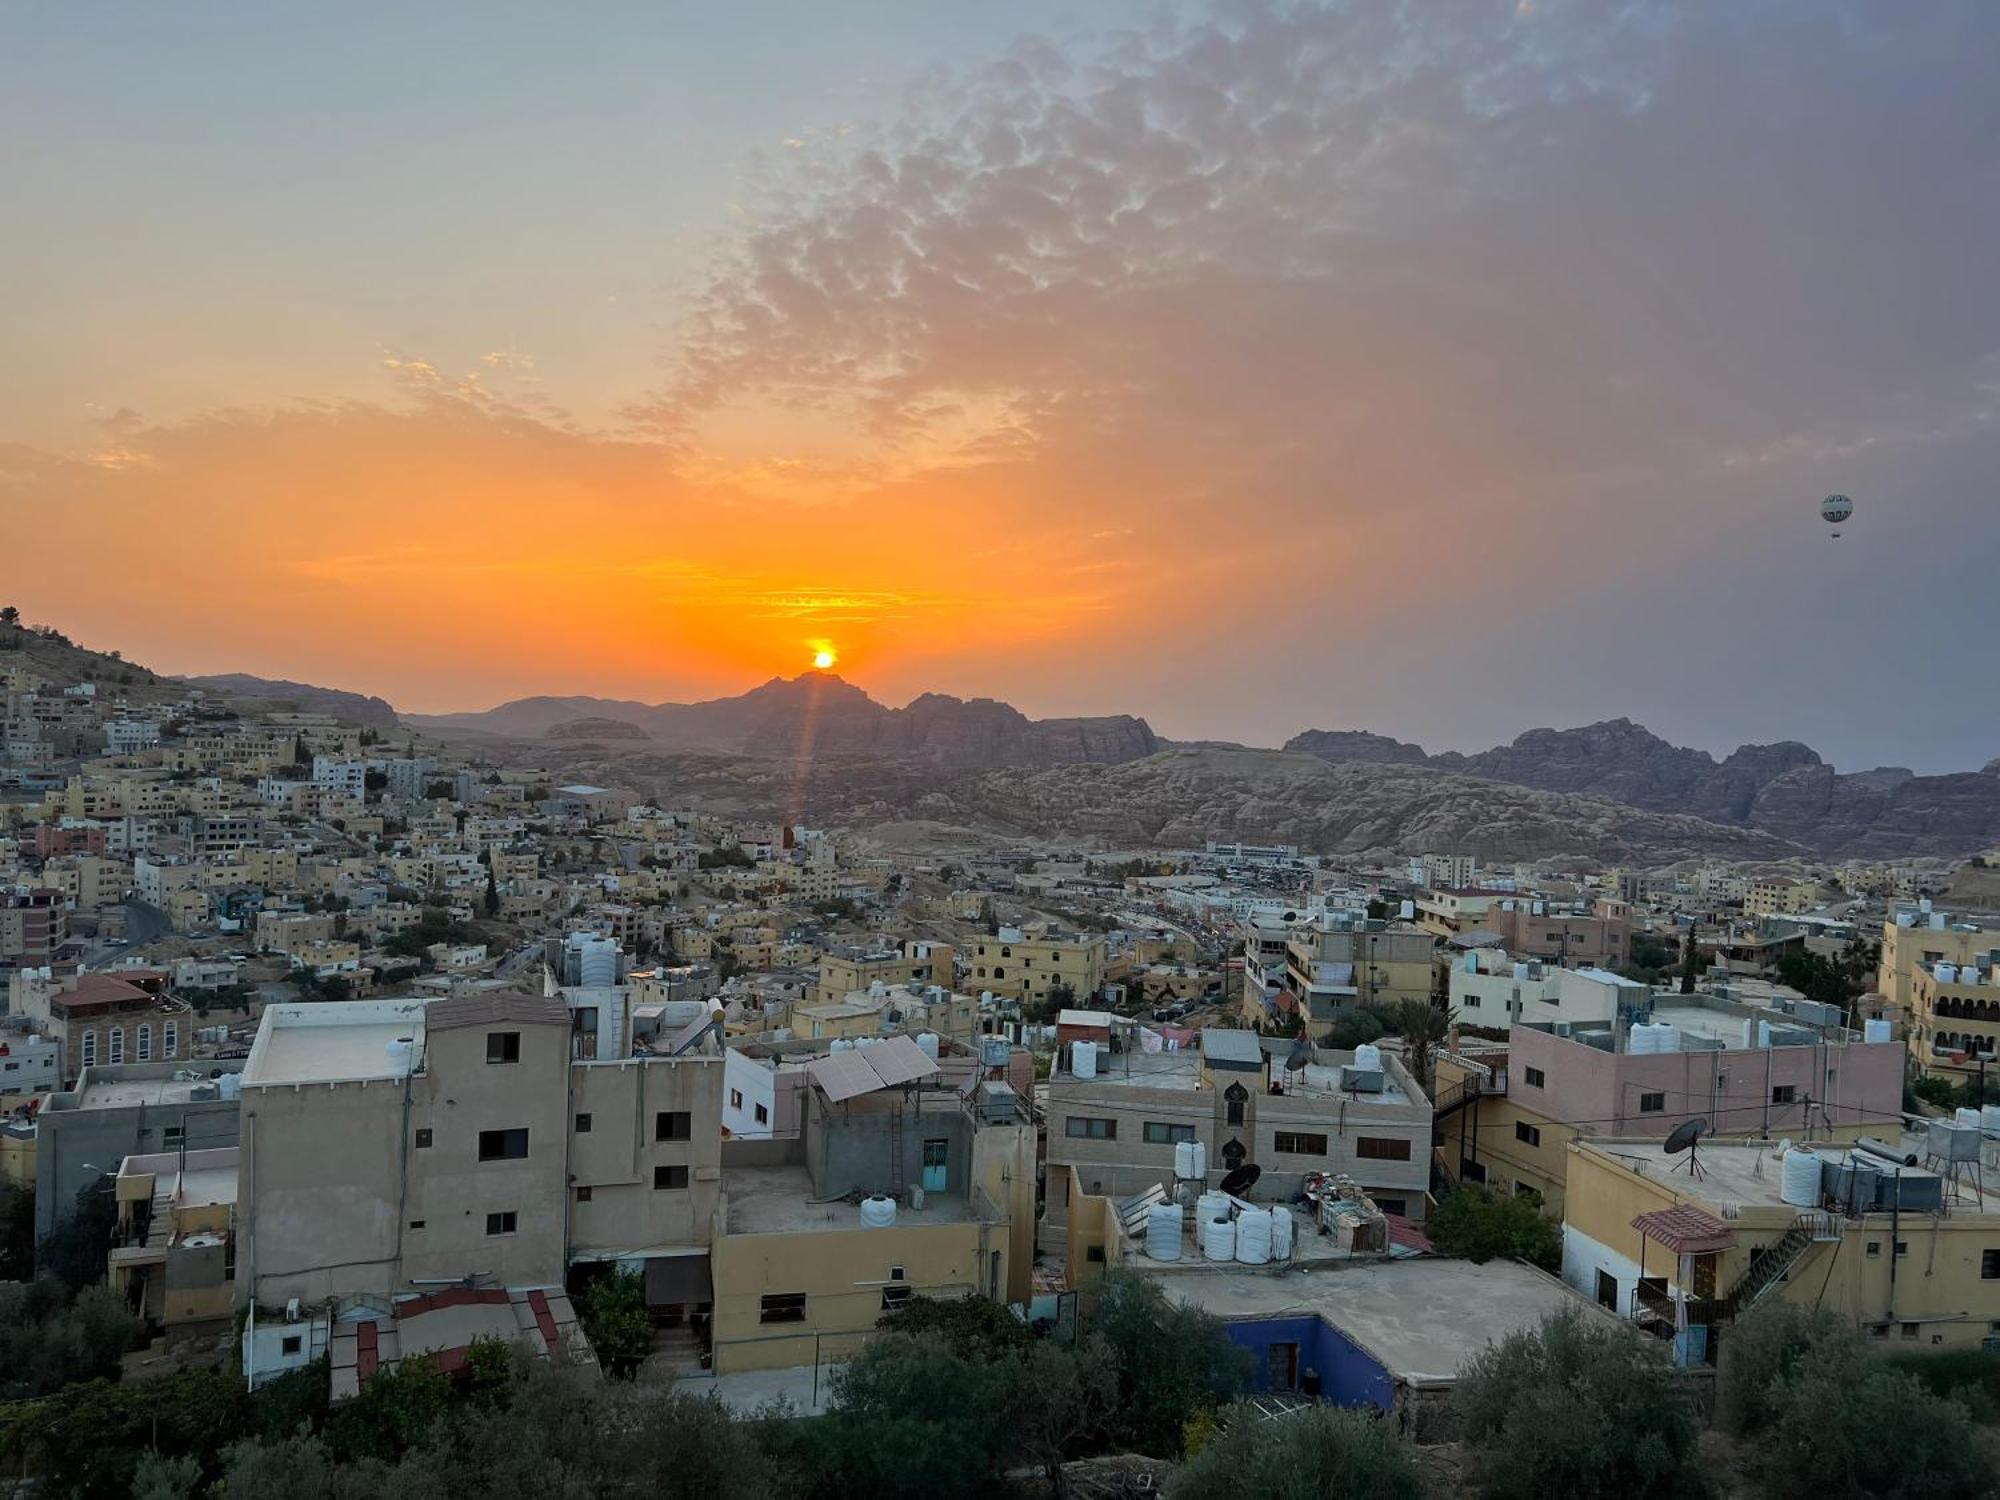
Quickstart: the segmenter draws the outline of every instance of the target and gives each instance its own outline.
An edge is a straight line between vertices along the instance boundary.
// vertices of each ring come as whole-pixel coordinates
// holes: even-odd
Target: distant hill
[[[244,707],[266,711],[290,711],[328,714],[344,722],[383,728],[393,727],[399,722],[395,709],[380,697],[285,680],[274,680],[238,673],[182,677],[180,682],[241,701]]]
[[[598,717],[588,717],[556,724],[545,731],[545,737],[552,740],[582,742],[645,741],[648,737],[644,729],[635,724],[621,720]]]
[[[573,697],[539,697],[516,700],[483,712],[406,717],[405,721],[420,727],[539,737],[582,720],[629,723],[666,749],[723,751],[783,759],[809,749],[816,754],[909,760],[956,769],[1118,762],[1152,754],[1160,743],[1144,720],[1128,716],[1033,720],[1000,701],[924,694],[901,709],[887,707],[832,673],[808,673],[792,679],[775,678],[741,695],[688,704]]]

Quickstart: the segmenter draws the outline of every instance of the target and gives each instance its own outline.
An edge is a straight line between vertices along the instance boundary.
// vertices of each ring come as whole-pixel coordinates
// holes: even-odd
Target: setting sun
[[[837,662],[837,653],[829,646],[821,646],[816,649],[813,659],[813,666],[819,670],[828,670]]]

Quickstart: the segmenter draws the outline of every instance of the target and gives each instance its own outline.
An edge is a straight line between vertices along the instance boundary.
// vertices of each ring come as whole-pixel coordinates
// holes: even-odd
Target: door
[[[1596,1271],[1596,1300],[1601,1306],[1617,1312],[1619,1292],[1616,1278],[1601,1268]]]
[[[1266,1389],[1276,1391],[1291,1391],[1297,1388],[1298,1359],[1299,1345],[1295,1342],[1274,1342],[1267,1349]]]
[[[925,1192],[943,1192],[947,1185],[948,1139],[925,1139],[922,1145],[922,1164],[921,1185]]]

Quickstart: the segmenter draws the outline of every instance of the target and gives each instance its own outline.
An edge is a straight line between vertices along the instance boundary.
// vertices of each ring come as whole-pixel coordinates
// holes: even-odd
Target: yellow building
[[[1771,1295],[1828,1309],[1873,1338],[1898,1347],[1978,1347],[2000,1330],[2000,1194],[1975,1192],[1969,1181],[1947,1182],[1925,1168],[1872,1167],[1847,1201],[1824,1195],[1858,1159],[1850,1149],[1821,1145],[1810,1204],[1787,1203],[1780,1194],[1788,1169],[1774,1141],[1701,1146],[1701,1178],[1689,1176],[1685,1156],[1669,1156],[1653,1141],[1582,1140],[1569,1144],[1562,1274],[1573,1287],[1666,1338],[1682,1335],[1689,1363],[1711,1362],[1734,1320]],[[1898,1147],[1926,1160],[1928,1138],[1909,1136]]]
[[[1754,916],[1776,916],[1793,915],[1807,911],[1818,903],[1819,887],[1816,882],[1779,879],[1753,880],[1748,886],[1743,903],[1746,914]]]
[[[1914,1061],[1923,1071],[1962,1083],[1990,1071],[1997,1081],[1988,1097],[2000,1100],[2000,951],[1981,954],[1984,965],[1918,967],[1910,977],[1912,1003],[1907,1024],[1907,1043]],[[1995,934],[1981,934],[1991,940]]]
[[[1974,923],[1950,921],[1945,913],[1920,910],[1900,913],[1884,923],[1881,939],[1881,957],[1876,986],[1894,1012],[1904,1015],[1915,1014],[1915,975],[1943,964],[1958,969],[1978,965],[1979,958],[2000,947],[2000,934]]]
[[[232,1316],[235,1260],[234,1232],[238,1177],[238,1147],[126,1156],[114,1184],[118,1215],[115,1243],[107,1258],[111,1289],[124,1293],[149,1326],[163,1329],[170,1340],[179,1335],[211,1332],[226,1325]]]
[[[926,986],[952,984],[954,975],[954,950],[950,944],[918,940],[881,942],[868,946],[830,946],[819,956],[819,977],[813,997],[817,1002],[833,1003],[854,992],[867,990],[872,984]]]
[[[967,985],[974,990],[1033,1003],[1045,1002],[1052,986],[1067,986],[1072,1003],[1085,1003],[1103,988],[1106,965],[1106,942],[1104,936],[1047,929],[1002,928],[997,935],[981,938],[975,946]]]

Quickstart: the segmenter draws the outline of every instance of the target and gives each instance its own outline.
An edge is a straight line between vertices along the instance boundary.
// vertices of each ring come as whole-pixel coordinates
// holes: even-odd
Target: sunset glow
[[[836,652],[829,647],[823,647],[816,650],[813,659],[813,664],[816,669],[824,671],[833,667],[838,659]]]

